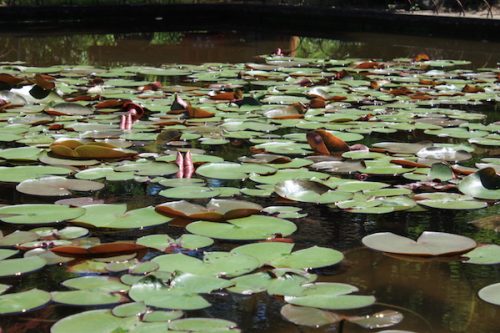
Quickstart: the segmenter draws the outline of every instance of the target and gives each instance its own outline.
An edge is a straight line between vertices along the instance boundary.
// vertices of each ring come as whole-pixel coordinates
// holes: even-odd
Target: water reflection
[[[327,38],[319,38],[269,33],[224,31],[225,32],[164,32],[142,33],[88,34],[9,34],[0,35],[0,42],[3,46],[0,56],[0,61],[23,61],[32,65],[45,66],[59,64],[103,65],[108,66],[123,64],[159,65],[169,63],[237,62],[251,61],[256,54],[266,54],[280,48],[297,57],[338,58],[354,57],[391,59],[398,57],[411,57],[420,52],[426,52],[433,58],[467,59],[472,61],[475,67],[495,66],[500,52],[500,43],[432,38],[392,34],[358,33],[342,33],[330,32]]]

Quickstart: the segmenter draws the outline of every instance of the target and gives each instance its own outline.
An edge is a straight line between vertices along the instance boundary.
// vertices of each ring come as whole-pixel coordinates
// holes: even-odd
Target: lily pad
[[[368,247],[378,251],[407,255],[426,256],[435,256],[456,254],[465,252],[476,247],[476,242],[473,240],[464,236],[439,232],[424,231],[417,241],[388,232],[378,233],[366,236],[362,240],[363,244]]]
[[[268,238],[278,234],[283,236],[287,236],[293,233],[297,228],[295,224],[286,220],[272,217],[256,215],[237,219],[229,220],[225,223],[198,221],[190,224],[185,228],[190,232],[199,235],[217,239],[238,240],[255,240]]]
[[[0,167],[0,182],[13,182],[18,183],[28,179],[32,179],[39,178],[47,176],[56,175],[67,175],[71,173],[70,169],[61,167],[45,166],[18,166],[14,167]]]
[[[156,211],[171,217],[182,217],[192,219],[201,219],[211,221],[215,221],[245,217],[259,212],[263,209],[260,205],[250,202],[238,200],[212,199],[205,207],[193,204],[183,200],[161,204],[156,206]]]
[[[81,216],[71,221],[74,223],[80,223],[100,228],[125,229],[139,229],[162,224],[169,222],[171,219],[155,212],[154,207],[147,207],[134,210],[127,212],[127,204],[97,204],[93,205],[83,206],[85,213]]]
[[[52,296],[47,292],[42,290],[36,289],[32,289],[30,290],[11,294],[7,294],[0,296],[0,314],[4,315],[9,314],[23,313],[34,310],[43,306],[50,302]]]
[[[296,306],[289,304],[287,304],[282,307],[280,312],[283,317],[294,324],[303,326],[320,327],[325,325],[329,325],[334,324],[340,322],[343,318],[339,315],[332,312],[308,307],[302,307]]]
[[[40,224],[57,223],[76,218],[84,214],[86,210],[82,208],[73,208],[65,205],[45,204],[26,204],[24,205],[17,205],[0,207],[0,220],[8,223],[17,224]]]
[[[277,170],[268,166],[255,164],[243,164],[224,162],[226,163],[207,163],[196,169],[196,173],[201,176],[209,178],[226,179],[243,179],[247,178],[250,173],[267,174],[273,173]]]
[[[355,309],[369,306],[375,303],[375,297],[373,296],[350,295],[350,293],[358,291],[358,288],[347,284],[337,283],[315,283],[302,286],[302,291],[300,296],[285,296],[285,301],[291,304],[295,305],[332,310],[342,310]]]
[[[170,247],[174,248],[178,247],[191,250],[195,250],[201,248],[210,246],[214,243],[213,239],[207,237],[189,234],[185,234],[175,240],[166,234],[158,234],[154,235],[149,235],[141,237],[137,239],[137,244],[156,249],[160,251],[164,251]]]
[[[463,262],[467,263],[474,264],[479,264],[492,265],[500,263],[500,246],[493,244],[486,245],[480,246],[467,253],[463,254],[463,258],[464,257],[469,259]]]
[[[103,188],[104,184],[96,182],[84,180],[70,179],[62,177],[53,176],[51,177],[46,177],[35,179],[29,179],[19,183],[16,187],[17,191],[27,194],[41,196],[64,196],[71,195],[73,191],[87,192],[90,191],[97,191]]]
[[[480,290],[479,289],[478,295],[483,301],[499,306],[500,306],[500,283],[495,283],[497,284],[492,284],[485,287]]]
[[[459,190],[463,193],[479,199],[496,200],[500,200],[500,176],[496,174],[495,168],[486,168],[478,171],[462,179],[462,180],[459,184]]]
[[[29,258],[11,259],[0,260],[0,277],[9,276],[19,276],[23,274],[38,270],[42,268],[46,265],[46,261],[39,257],[27,257]]]

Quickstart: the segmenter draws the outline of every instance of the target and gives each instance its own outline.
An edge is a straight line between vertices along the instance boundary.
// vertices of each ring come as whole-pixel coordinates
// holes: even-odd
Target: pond
[[[1,35],[0,98],[0,332],[163,332],[269,332],[459,332],[494,333],[500,328],[498,287],[483,288],[500,282],[499,260],[500,140],[500,96],[499,43],[381,34],[340,33],[324,38],[227,31],[223,32],[161,32],[138,34],[37,34]],[[415,240],[427,230],[426,237],[418,245],[388,232]],[[484,243],[471,255],[471,264],[461,255]],[[213,318],[195,322],[185,318]]]

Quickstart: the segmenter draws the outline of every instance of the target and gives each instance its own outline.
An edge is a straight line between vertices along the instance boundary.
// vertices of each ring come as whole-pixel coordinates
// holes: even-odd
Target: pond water
[[[177,147],[161,136],[152,138],[146,134],[158,133],[159,114],[171,121],[167,113],[174,99],[167,88],[174,85],[195,86],[198,95],[186,90],[179,92],[183,97],[227,120],[233,117],[230,111],[216,108],[210,100],[199,101],[206,96],[208,83],[246,81],[242,86],[246,97],[252,92],[261,99],[270,95],[304,97],[304,90],[282,89],[279,93],[266,90],[269,85],[256,84],[257,79],[284,82],[280,70],[255,68],[269,73],[240,73],[248,70],[242,63],[256,63],[256,56],[270,53],[279,47],[297,58],[308,58],[294,70],[319,66],[315,59],[342,59],[351,58],[378,59],[411,58],[424,51],[432,59],[450,59],[471,61],[455,68],[488,68],[492,74],[500,58],[500,44],[480,41],[445,40],[422,37],[374,34],[343,33],[328,39],[320,38],[233,32],[160,32],[143,34],[49,35],[0,35],[3,49],[0,53],[0,61],[6,63],[0,72],[16,73],[17,69],[7,62],[22,61],[25,66],[86,65],[72,73],[44,68],[26,72],[31,78],[34,72],[51,73],[59,79],[64,77],[71,88],[66,94],[76,95],[76,87],[84,87],[94,71],[105,79],[120,77],[130,81],[147,82],[160,81],[167,92],[161,96],[166,102],[148,106],[159,108],[135,125],[140,135],[128,137],[134,144],[130,149],[142,152],[162,154]],[[337,312],[348,315],[365,315],[388,309],[401,312],[405,319],[390,329],[424,333],[472,332],[477,333],[494,333],[500,330],[499,307],[481,300],[476,293],[485,286],[500,282],[500,265],[477,265],[461,262],[458,256],[430,258],[390,255],[367,248],[360,242],[364,236],[380,232],[389,232],[415,239],[424,231],[434,231],[463,235],[485,244],[500,244],[500,234],[489,228],[479,228],[469,222],[490,217],[498,227],[498,198],[489,201],[487,207],[475,210],[425,209],[410,212],[403,210],[377,214],[354,213],[324,204],[314,204],[282,199],[275,193],[266,197],[238,194],[235,198],[257,203],[263,206],[282,205],[299,207],[307,216],[289,219],[299,228],[290,237],[295,242],[295,250],[318,246],[342,251],[346,258],[339,264],[312,270],[321,282],[341,282],[356,286],[362,295],[375,295],[376,304],[361,309]],[[471,149],[472,157],[459,163],[463,166],[472,167],[483,158],[493,158],[498,171],[499,144],[477,145],[465,138],[434,134],[435,127],[406,129],[405,124],[415,118],[399,118],[393,115],[407,108],[397,103],[421,103],[415,106],[436,124],[438,118],[488,125],[499,121],[500,93],[494,76],[489,75],[467,83],[488,86],[482,91],[487,97],[461,100],[458,95],[427,103],[425,99],[408,100],[407,94],[393,93],[389,99],[373,93],[372,99],[348,98],[343,101],[328,101],[336,111],[318,113],[319,117],[345,110],[369,110],[377,115],[377,107],[392,103],[387,114],[381,111],[377,116],[391,124],[382,126],[384,130],[355,129],[364,136],[348,144],[360,143],[372,147],[375,143],[391,141],[415,143],[428,140],[434,144],[464,144]],[[348,322],[314,328],[292,324],[279,314],[284,302],[283,297],[270,295],[265,292],[243,295],[222,290],[205,296],[212,307],[186,312],[185,316],[227,319],[236,323],[245,332],[378,332],[384,329],[367,329]],[[23,314],[0,316],[0,333],[49,332],[52,325],[62,318],[88,310],[113,308],[104,306],[70,306],[53,303]],[[130,210],[177,200],[158,195],[165,187],[150,181],[100,181],[106,186],[92,195],[109,203],[127,203]],[[67,290],[59,284],[71,278],[90,273],[67,272],[69,264],[48,266],[20,276],[0,277],[0,283],[14,286],[6,293],[19,292],[35,288],[48,291]],[[251,146],[277,138],[259,129],[253,129],[235,136],[225,144],[202,144],[196,135],[187,141],[189,147],[203,149],[207,154],[222,157],[225,161],[238,162],[239,157],[252,155]],[[91,229],[91,236],[99,238],[101,243],[135,239],[152,234],[167,234],[175,238],[185,234],[184,223],[169,223],[143,229],[125,230]],[[186,75],[155,75],[150,67],[146,73],[143,66],[175,64],[210,65],[203,67],[187,67],[180,69],[202,74],[216,68],[227,70],[227,76],[186,81]],[[23,194],[15,189],[16,182],[3,182],[0,188],[0,204],[9,205],[56,202],[57,198]],[[281,137],[288,134],[308,132],[316,126],[295,127],[291,122],[299,119],[273,122],[259,113],[236,111],[234,118],[278,124],[270,133]],[[346,63],[331,63],[330,73],[337,73],[342,66],[351,69],[347,77],[359,81],[383,81],[391,72],[379,67],[369,80],[353,69],[358,60],[351,60]],[[256,188],[256,183],[249,179],[243,180],[208,178],[210,187]],[[427,80],[471,80],[464,71],[424,75]],[[136,86],[121,82],[122,86],[108,93],[107,98],[123,98],[137,93]],[[389,174],[380,175],[368,173],[368,181],[381,181],[392,185],[412,182]],[[206,251],[226,251],[249,242],[217,240]],[[362,96],[361,86],[350,85],[332,90],[331,94]],[[0,231],[5,235],[17,230],[31,230],[34,225],[1,223]],[[118,116],[101,112],[98,121],[118,127]],[[329,129],[348,132],[355,128],[344,127],[354,119],[332,123]],[[68,127],[75,121],[84,122],[84,118],[70,114],[57,120]],[[1,148],[22,147],[23,143],[2,139]],[[318,72],[314,71],[293,75],[319,81]],[[222,139],[216,127],[209,127],[212,138],[201,130],[200,134],[213,139]],[[10,167],[35,163],[5,160],[1,166]],[[15,109],[3,109],[2,121],[13,123],[11,111]],[[146,261],[163,253],[151,249],[141,260]],[[425,67],[426,71],[410,66],[408,71],[422,73],[443,68]],[[75,132],[61,129],[52,136],[73,136]],[[53,119],[48,121],[25,123],[35,128],[52,123]],[[119,70],[123,66],[138,66],[125,75]],[[487,133],[492,140],[499,140],[497,129]],[[44,129],[32,129],[48,138],[52,133]],[[99,72],[101,66],[114,67],[112,73]],[[418,81],[403,81],[413,91]],[[202,251],[183,251],[202,258]],[[330,174],[337,177],[354,178],[355,173],[347,175]],[[265,140],[250,142],[247,135]],[[304,140],[291,136],[297,144],[304,144]],[[102,274],[120,277],[124,272]],[[221,124],[207,119],[207,126]],[[405,72],[399,65],[386,65]],[[298,87],[305,88],[297,81],[289,80]],[[42,148],[47,148],[50,142],[39,143]],[[204,205],[209,200],[195,200]],[[218,64],[241,64],[235,67]],[[147,98],[133,100],[146,103]],[[317,117],[310,122],[323,122]],[[122,329],[108,332],[129,332]],[[438,106],[440,111],[429,111]]]

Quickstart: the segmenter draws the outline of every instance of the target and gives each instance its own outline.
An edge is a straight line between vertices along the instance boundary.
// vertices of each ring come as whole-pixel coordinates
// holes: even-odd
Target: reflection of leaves
[[[336,40],[329,40],[318,38],[314,38],[304,37],[300,39],[295,55],[297,57],[327,58],[332,57],[337,57],[341,58],[346,56],[354,47],[360,48],[363,44],[356,42],[348,42]]]
[[[185,35],[181,32],[155,32],[152,37],[150,43],[152,45],[176,44],[177,44],[181,43]]]

